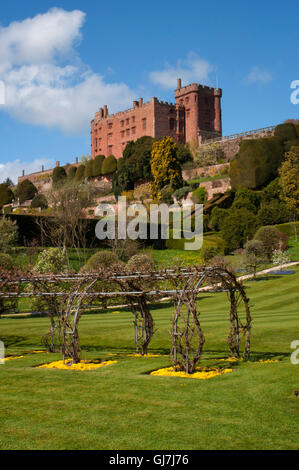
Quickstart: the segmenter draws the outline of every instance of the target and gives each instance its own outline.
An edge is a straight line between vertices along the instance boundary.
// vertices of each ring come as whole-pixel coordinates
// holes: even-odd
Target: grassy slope
[[[270,364],[242,363],[234,367],[233,373],[205,381],[148,376],[146,372],[170,364],[169,357],[141,359],[122,356],[117,364],[95,371],[83,372],[34,369],[31,366],[60,358],[60,355],[35,354],[0,365],[1,389],[0,410],[2,427],[0,438],[0,449],[298,449],[299,402],[293,391],[299,388],[299,366],[290,365],[290,342],[299,338],[298,315],[299,293],[298,288],[299,268],[296,275],[276,277],[247,283],[249,295],[252,301],[253,327],[253,358],[276,357],[281,362]],[[90,314],[82,317],[80,329],[83,357],[112,359],[108,353],[134,351],[132,315],[123,311],[119,313]],[[217,360],[227,355],[226,336],[228,328],[226,294],[206,295],[200,302],[204,332],[206,337],[204,364],[226,364]],[[0,319],[1,338],[6,345],[8,354],[17,354],[40,348],[40,337],[48,330],[48,320],[41,318]],[[155,352],[168,353],[170,341],[168,332],[172,307],[166,305],[153,310],[157,330],[150,349]]]

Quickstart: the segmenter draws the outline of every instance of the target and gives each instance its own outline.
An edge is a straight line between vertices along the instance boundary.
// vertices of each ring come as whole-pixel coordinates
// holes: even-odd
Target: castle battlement
[[[222,95],[222,90],[195,83],[182,87],[180,78],[178,79],[177,88],[174,92],[175,104],[153,97],[145,103],[142,98],[134,101],[132,108],[109,115],[108,106],[101,107],[91,122],[91,152],[92,158],[99,154],[107,156],[112,154],[120,158],[127,144],[145,135],[160,138],[168,135],[178,142],[187,143],[194,140],[198,143],[200,131],[203,135],[221,136],[221,108],[220,99]]]

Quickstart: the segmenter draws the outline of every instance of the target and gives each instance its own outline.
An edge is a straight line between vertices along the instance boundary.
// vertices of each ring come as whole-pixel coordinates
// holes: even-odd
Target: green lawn
[[[253,320],[252,362],[233,364],[233,372],[209,380],[181,379],[170,377],[152,377],[147,372],[171,364],[168,356],[144,359],[125,356],[134,350],[132,315],[122,310],[118,313],[87,314],[81,319],[80,332],[83,358],[112,359],[111,353],[118,354],[116,364],[93,371],[84,372],[38,369],[33,366],[61,358],[59,354],[29,354],[33,350],[40,349],[40,339],[49,327],[47,318],[0,319],[0,338],[6,345],[6,354],[25,354],[24,358],[12,360],[0,366],[1,388],[0,411],[1,420],[0,449],[223,449],[299,449],[299,399],[294,396],[294,390],[299,389],[299,366],[290,364],[290,343],[299,337],[298,309],[299,305],[299,267],[295,276],[273,276],[246,283],[251,301]],[[206,339],[203,364],[223,366],[219,359],[228,356],[226,341],[228,327],[226,294],[204,294],[199,303],[202,312],[201,319]],[[151,352],[168,354],[170,345],[169,328],[172,309],[168,303],[152,309],[156,325],[156,333],[149,348]],[[278,363],[262,364],[254,362],[262,358],[279,359]]]

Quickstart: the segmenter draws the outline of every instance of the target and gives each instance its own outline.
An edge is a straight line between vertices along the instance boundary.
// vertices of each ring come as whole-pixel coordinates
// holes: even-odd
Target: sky
[[[90,154],[90,122],[95,112],[106,103],[112,113],[132,107],[132,100],[142,97],[146,100],[153,96],[173,103],[177,77],[182,77],[182,86],[195,82],[223,89],[222,118],[224,135],[274,125],[291,118],[299,118],[299,105],[291,102],[291,83],[299,79],[299,5],[297,1],[221,1],[208,2],[199,0],[152,0],[148,2],[141,0],[64,0],[58,1],[38,0],[0,2],[0,182],[9,177],[15,181],[24,168],[27,173],[40,170],[42,165],[50,169],[58,160],[63,164],[74,161],[75,157]]]

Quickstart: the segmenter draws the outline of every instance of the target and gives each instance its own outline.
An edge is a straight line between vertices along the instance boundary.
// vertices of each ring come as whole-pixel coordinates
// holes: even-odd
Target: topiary
[[[210,216],[209,224],[213,230],[220,231],[224,220],[229,214],[229,212],[228,210],[217,207],[214,207],[211,213],[211,218]]]
[[[261,206],[258,212],[258,218],[261,225],[273,225],[283,223],[289,220],[289,211],[285,203],[281,202],[277,199],[273,199],[273,200],[266,203]]]
[[[296,129],[293,123],[285,123],[277,125],[274,131],[274,135],[282,138],[284,142],[285,141],[288,141],[296,139],[297,135],[296,133]]]
[[[68,171],[67,176],[69,180],[73,180],[74,179],[76,174],[77,168],[76,166],[71,166]]]
[[[113,252],[105,250],[97,252],[89,258],[83,269],[83,270],[88,271],[96,271],[100,269],[101,268],[111,268],[112,264],[116,264],[120,261],[119,260],[118,256]]]
[[[31,203],[31,208],[36,208],[47,209],[48,207],[48,202],[46,198],[43,194],[37,194],[33,199]]]
[[[12,191],[8,185],[3,183],[1,184],[0,185],[0,207],[2,207],[7,204],[10,204],[13,200],[14,199],[14,195]]]
[[[88,179],[91,178],[92,178],[93,174],[93,161],[91,160],[89,160],[86,164],[85,166],[84,177]]]
[[[223,220],[221,227],[221,232],[224,239],[225,240],[230,251],[233,251],[239,248],[244,246],[247,240],[252,238],[256,231],[259,225],[258,219],[256,215],[245,208],[240,209],[229,210],[229,215]]]
[[[103,155],[97,155],[92,162],[93,166],[93,176],[96,177],[101,176],[102,174],[102,166],[104,159],[105,161],[105,156]]]
[[[85,176],[85,165],[80,164],[77,168],[75,177],[75,181],[79,183],[80,182],[84,180]]]
[[[52,177],[52,183],[54,188],[64,183],[67,177],[65,169],[62,167],[57,167],[53,170]]]
[[[113,173],[117,170],[117,162],[116,158],[112,155],[110,155],[103,161],[102,166],[102,174],[105,175]]]
[[[235,191],[241,188],[247,188],[254,189],[262,186],[270,182],[273,178],[277,177],[278,172],[278,168],[283,158],[283,154],[284,150],[282,138],[280,137],[269,137],[271,138],[249,139],[241,140],[240,148],[234,160],[230,161],[230,174],[232,189]]]
[[[27,200],[32,200],[34,197],[38,192],[37,188],[35,186],[30,180],[26,179],[17,185],[16,194],[21,203]]]

